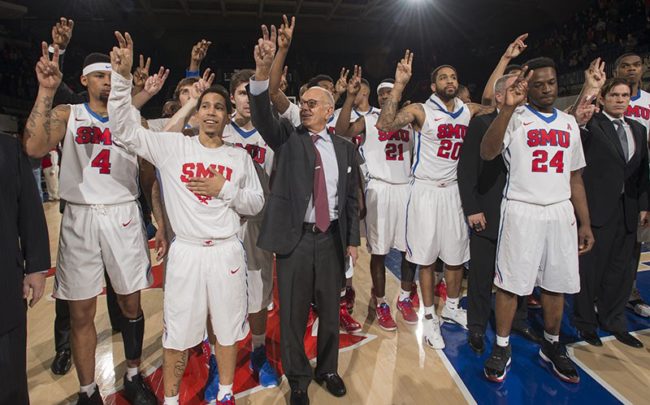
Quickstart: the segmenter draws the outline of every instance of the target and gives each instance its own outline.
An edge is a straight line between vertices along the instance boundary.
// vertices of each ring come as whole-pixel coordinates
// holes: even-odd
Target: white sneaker
[[[441,316],[443,321],[456,323],[466,329],[467,329],[467,311],[464,309],[459,307],[454,310],[449,309],[446,305],[442,308]]]
[[[434,349],[441,350],[445,348],[445,344],[443,339],[441,335],[439,319],[437,317],[432,319],[423,318],[423,339],[425,344]]]
[[[641,299],[636,299],[638,300],[629,301],[626,306],[630,309],[632,310],[638,315],[642,317],[650,317],[650,306]]]

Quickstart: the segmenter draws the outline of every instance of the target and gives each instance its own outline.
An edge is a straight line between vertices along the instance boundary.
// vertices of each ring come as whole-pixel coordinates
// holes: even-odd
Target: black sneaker
[[[133,405],[157,405],[158,402],[154,394],[144,381],[143,377],[139,374],[138,374],[129,381],[125,374],[124,381],[124,394],[128,401]]]
[[[79,393],[78,402],[77,400],[77,405],[104,405],[103,401],[99,392],[99,388],[97,387],[94,392],[90,397],[85,393]]]
[[[540,357],[551,366],[556,375],[563,381],[570,383],[579,383],[580,378],[575,366],[567,354],[565,345],[564,345],[559,342],[552,343],[544,339],[539,352]]]
[[[488,380],[499,383],[504,381],[507,373],[507,368],[511,363],[511,346],[504,347],[494,344],[492,352],[490,356],[486,361],[484,365],[484,374]]]

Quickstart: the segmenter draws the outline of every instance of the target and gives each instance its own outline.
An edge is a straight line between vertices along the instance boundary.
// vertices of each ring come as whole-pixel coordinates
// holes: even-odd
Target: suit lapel
[[[300,138],[303,144],[307,158],[308,163],[308,167],[311,168],[313,178],[313,172],[315,165],[315,158],[314,145],[309,132],[302,125],[298,127]]]
[[[605,135],[606,140],[608,144],[612,147],[617,155],[625,162],[625,156],[619,139],[613,124],[608,118],[603,115],[599,116],[599,123]]]
[[[629,161],[628,164],[640,159],[642,148],[647,147],[647,143],[645,140],[645,136],[637,136],[637,133],[635,133],[634,126],[629,122],[632,121],[628,118],[625,118],[626,123],[630,126],[631,131],[633,140],[635,143],[635,147],[634,152]]]

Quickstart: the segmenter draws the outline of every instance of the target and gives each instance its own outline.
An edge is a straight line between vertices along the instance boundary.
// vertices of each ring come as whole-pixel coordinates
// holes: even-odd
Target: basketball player
[[[418,133],[415,142],[416,155],[412,170],[413,180],[410,187],[406,221],[406,260],[420,266],[420,284],[425,310],[423,338],[426,344],[435,349],[444,349],[444,342],[440,333],[440,324],[434,310],[434,264],[439,257],[445,264],[445,277],[447,288],[447,298],[442,314],[443,320],[456,323],[466,328],[467,318],[466,311],[459,306],[463,269],[463,264],[469,260],[469,238],[466,221],[462,210],[456,177],[456,172],[460,149],[471,116],[482,109],[477,104],[465,104],[457,98],[458,84],[456,69],[448,65],[439,66],[431,73],[431,89],[433,93],[427,102],[410,104],[397,112],[401,95],[410,77],[413,55],[407,50],[396,71],[395,84],[383,106],[377,124],[379,130],[388,132],[397,131],[411,124]]]
[[[417,294],[417,288],[412,289],[416,266],[407,262],[405,258],[406,245],[405,238],[406,206],[410,179],[411,158],[413,143],[413,130],[410,125],[393,132],[379,131],[376,126],[379,112],[372,112],[356,118],[352,116],[353,108],[364,88],[360,77],[362,69],[355,67],[354,74],[348,83],[348,92],[336,125],[336,133],[347,138],[360,136],[359,152],[364,160],[366,182],[365,197],[367,212],[365,219],[367,244],[368,250],[371,254],[370,268],[373,284],[371,293],[379,326],[385,330],[396,330],[397,326],[391,314],[390,307],[385,298],[385,258],[392,247],[402,253],[401,276],[401,289],[397,304],[397,307],[406,323],[415,324],[418,318],[411,299],[412,290]],[[377,90],[380,107],[385,103],[394,85],[394,79],[385,79],[379,85]],[[368,96],[364,94],[361,96],[367,100]]]
[[[111,62],[114,72],[108,110],[115,117],[112,125],[115,135],[129,150],[133,150],[158,168],[166,198],[166,206],[172,227],[177,234],[170,250],[166,273],[164,296],[163,371],[165,404],[178,404],[179,387],[188,356],[187,350],[201,342],[205,332],[205,321],[209,313],[217,339],[217,353],[220,381],[217,404],[234,404],[232,385],[236,363],[237,342],[248,334],[245,253],[236,235],[240,227],[240,216],[254,216],[261,210],[264,202],[263,193],[251,159],[242,149],[224,145],[222,138],[223,129],[229,120],[230,102],[227,91],[222,86],[214,86],[203,92],[199,99],[196,117],[199,124],[199,136],[186,137],[179,133],[156,133],[139,126],[139,113],[130,107],[131,91],[130,73],[133,55],[133,43],[128,33],[123,36],[116,32],[120,48],[114,47],[111,53]]]
[[[614,77],[627,79],[632,89],[630,103],[625,114],[626,117],[636,120],[644,126],[648,132],[648,136],[650,141],[650,94],[641,88],[641,84],[642,78],[645,72],[645,67],[641,58],[638,54],[632,53],[627,53],[622,55],[615,61],[614,70]],[[627,307],[632,310],[637,314],[644,317],[650,317],[650,306],[644,300],[636,286],[636,279],[630,297]],[[635,246],[635,252],[630,264],[636,269],[638,269],[641,253],[641,244],[644,242],[650,242],[650,230],[647,228],[640,228],[637,234],[637,242]]]
[[[510,331],[517,304],[517,296],[527,296],[537,284],[542,290],[541,298],[544,320],[544,336],[539,355],[563,382],[579,383],[579,375],[559,338],[565,294],[577,293],[580,288],[578,256],[590,250],[594,242],[581,172],[585,164],[579,127],[575,118],[553,107],[558,91],[555,63],[549,58],[537,58],[529,61],[515,82],[507,89],[503,107],[488,129],[481,143],[480,153],[483,160],[491,160],[502,153],[508,170],[508,176],[502,204],[494,283],[497,287],[495,312],[496,320],[496,341],[491,354],[484,364],[484,374],[491,381],[500,382],[504,380],[511,360]],[[528,98],[528,104],[517,107]]]
[[[252,350],[250,362],[250,368],[258,377],[260,384],[265,387],[279,386],[279,377],[268,360],[265,346],[268,305],[273,301],[273,254],[256,246],[263,215],[263,211],[256,215],[248,218],[242,226],[239,236],[243,243],[247,259],[248,319],[251,330],[251,338]],[[256,164],[263,189],[268,195],[268,186],[273,167],[273,152],[252,125],[248,97],[246,87],[255,71],[248,69],[236,71],[230,78],[230,99],[235,109],[235,113],[230,122],[223,130],[223,141],[246,150]],[[204,397],[207,402],[216,398],[218,383],[218,369],[211,356],[209,376]]]
[[[68,301],[71,321],[71,347],[81,387],[77,404],[101,404],[102,400],[95,381],[95,351],[97,336],[94,324],[97,296],[102,292],[104,268],[109,275],[123,315],[126,319],[121,328],[128,371],[124,378],[125,395],[132,404],[156,404],[155,397],[138,372],[141,356],[145,321],[140,302],[140,290],[149,287],[152,281],[148,248],[140,209],[136,201],[138,197],[138,158],[113,141],[107,113],[107,102],[110,89],[111,65],[107,55],[92,53],[85,59],[81,81],[88,91],[89,101],[83,104],[52,106],[52,98],[61,81],[62,75],[58,63],[58,48],[56,45],[53,58],[49,58],[47,44],[43,41],[41,58],[36,66],[39,89],[36,101],[25,128],[24,147],[29,156],[40,157],[63,141],[63,157],[60,175],[60,196],[67,202],[62,218],[57,267],[53,296]]]

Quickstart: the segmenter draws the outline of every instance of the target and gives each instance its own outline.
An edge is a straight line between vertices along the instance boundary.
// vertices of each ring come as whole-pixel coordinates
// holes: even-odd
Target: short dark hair
[[[613,78],[609,80],[608,80],[602,88],[600,93],[601,97],[605,97],[613,88],[619,85],[624,85],[628,87],[631,93],[632,90],[629,81],[625,79],[621,78]]]
[[[243,83],[249,82],[251,78],[254,74],[254,70],[250,69],[242,69],[235,72],[231,75],[230,82],[230,94],[234,94],[238,86]]]
[[[614,69],[617,69],[622,61],[623,58],[631,56],[636,56],[640,58],[640,55],[634,52],[626,52],[618,57],[615,61],[614,65]]]
[[[362,84],[368,87],[369,88],[370,88],[370,84],[368,80],[364,78],[361,78],[361,84]]]
[[[83,64],[83,68],[95,63],[111,63],[111,60],[109,56],[105,54],[101,53],[94,52],[87,55],[84,60]]]
[[[523,66],[527,66],[529,70],[533,70],[545,68],[553,68],[557,72],[556,65],[552,58],[547,57],[539,57],[528,60]]]
[[[184,78],[179,81],[173,94],[173,99],[175,100],[179,100],[179,97],[181,89],[186,86],[191,85],[192,85],[200,80],[199,79],[195,77],[191,77],[187,78]]]
[[[162,118],[170,118],[181,108],[180,103],[176,100],[169,100],[164,103],[162,110]]]
[[[522,70],[522,66],[518,64],[511,64],[507,66],[506,67],[504,71],[504,75],[510,74],[513,70]]]
[[[197,103],[196,110],[198,111],[205,95],[212,93],[220,94],[225,100],[226,104],[226,110],[229,115],[232,111],[232,106],[229,94],[227,90],[221,85],[216,84],[210,87],[203,92],[200,96]]]
[[[443,68],[449,68],[453,70],[456,75],[458,75],[458,73],[455,67],[452,66],[447,64],[446,64],[436,67],[431,73],[431,83],[435,83],[437,79],[437,75],[439,71]]]
[[[323,74],[319,74],[310,79],[307,84],[309,88],[312,87],[318,86],[318,83],[322,81],[328,81],[334,83],[335,83],[333,79],[328,75]]]

